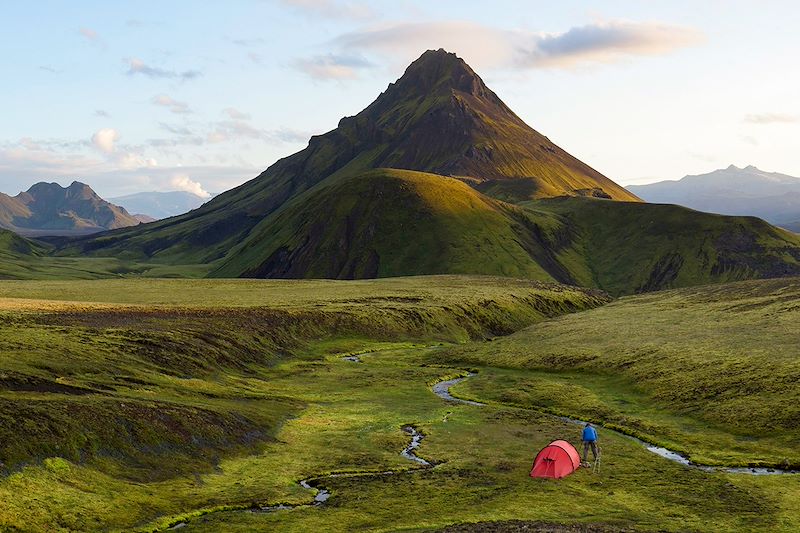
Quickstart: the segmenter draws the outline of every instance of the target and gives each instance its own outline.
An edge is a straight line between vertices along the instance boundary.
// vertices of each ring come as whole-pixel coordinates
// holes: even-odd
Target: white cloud
[[[93,145],[99,150],[105,153],[110,154],[114,152],[116,141],[120,138],[119,134],[115,129],[109,128],[105,128],[96,132],[91,139]]]
[[[782,123],[796,123],[800,122],[800,116],[786,113],[761,113],[759,114],[749,114],[745,116],[744,121],[748,123],[760,125]]]
[[[318,80],[344,80],[357,78],[359,69],[370,68],[372,64],[360,57],[348,55],[331,54],[314,56],[310,58],[298,59],[294,61],[293,66],[297,69],[311,77]]]
[[[256,168],[240,158],[226,158],[220,165],[200,163],[204,158],[197,156],[192,157],[193,164],[162,166],[147,153],[152,149],[148,144],[140,146],[131,146],[115,143],[113,153],[86,151],[94,146],[89,140],[75,141],[24,138],[14,141],[0,141],[0,191],[15,194],[40,181],[81,181],[89,184],[102,196],[111,196],[146,190],[175,191],[172,181],[178,175],[190,176],[190,181],[204,184],[200,189],[221,192],[239,184],[259,174],[264,168]],[[184,187],[195,187],[190,184],[184,183]]]
[[[224,113],[228,115],[231,119],[236,120],[251,120],[251,115],[240,111],[234,108],[230,107],[223,110]]]
[[[244,139],[249,139],[260,140],[271,144],[294,143],[306,142],[311,137],[311,133],[285,128],[281,128],[273,130],[266,130],[253,127],[252,125],[242,120],[226,120],[217,122],[212,125],[212,130],[207,133],[205,141],[211,144],[229,142]]]
[[[364,30],[346,33],[334,39],[330,44],[340,49],[343,55],[358,53],[375,53],[392,56],[402,63],[407,63],[421,54],[424,50],[444,48],[459,55],[479,67],[485,67],[506,65],[512,62],[519,39],[515,37],[516,33],[494,28],[471,22],[450,21],[444,22],[406,23],[374,26]]]
[[[168,108],[172,113],[179,114],[186,114],[191,112],[187,103],[183,102],[177,101],[165,94],[160,94],[152,98],[151,102],[156,105]]]
[[[79,28],[79,33],[83,36],[88,40],[91,41],[95,41],[98,39],[98,35],[96,31],[89,28]]]
[[[208,198],[212,195],[205,190],[199,182],[192,180],[187,174],[182,173],[173,175],[170,181],[170,186],[177,190],[188,192],[204,198]]]
[[[159,122],[159,127],[163,130],[178,136],[191,136],[193,133],[191,129],[185,126],[179,125],[170,124],[162,122]]]
[[[134,151],[126,151],[124,152],[120,152],[115,155],[113,162],[118,168],[127,170],[131,169],[154,168],[158,166],[158,163],[155,159],[146,157]]]
[[[128,64],[128,68],[127,75],[132,76],[139,74],[155,79],[164,78],[171,79],[190,80],[200,77],[202,73],[196,70],[189,70],[180,72],[172,70],[168,70],[150,66],[138,58],[130,58],[125,60]]]
[[[225,37],[226,40],[238,46],[246,47],[250,47],[262,45],[266,43],[265,39],[259,37],[253,38],[237,38]]]
[[[87,173],[92,172],[102,165],[101,161],[82,155],[74,154],[60,154],[42,147],[36,143],[27,143],[16,147],[4,148],[0,149],[0,176],[13,182],[14,178],[21,180],[27,178],[40,181],[44,179],[60,176],[76,176]]]
[[[392,57],[405,64],[426,49],[444,48],[459,55],[478,68],[571,68],[577,65],[607,63],[637,56],[661,55],[702,42],[704,35],[695,29],[653,22],[613,21],[596,23],[575,27],[561,33],[548,33],[501,29],[469,21],[449,21],[379,25],[343,34],[329,43],[341,52],[322,58],[358,53],[374,53]],[[298,61],[295,66],[310,68],[314,66],[314,58]],[[350,71],[346,70],[340,78],[353,77],[351,71],[365,65],[350,65]],[[325,62],[316,61],[323,67]]]
[[[702,34],[695,29],[649,22],[612,21],[598,23],[572,28],[565,32],[539,36],[525,52],[526,61],[522,64],[532,67],[549,67],[562,68],[584,63],[608,63],[632,56],[643,56],[662,55],[680,48],[696,45],[704,40]]]

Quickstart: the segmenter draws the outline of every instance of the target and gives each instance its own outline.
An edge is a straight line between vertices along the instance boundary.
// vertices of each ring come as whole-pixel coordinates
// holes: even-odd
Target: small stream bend
[[[800,471],[761,467],[728,467],[697,464],[691,461],[686,457],[675,451],[649,443],[640,439],[612,429],[604,428],[606,430],[634,441],[649,451],[661,457],[688,467],[708,472],[720,472],[732,474],[765,475],[783,475],[800,474]],[[447,401],[476,406],[485,406],[486,404],[474,401],[457,398],[450,393],[450,388],[476,375],[470,371],[466,376],[436,383],[431,389],[434,394]],[[566,422],[578,425],[586,425],[586,421],[554,415],[537,410]]]

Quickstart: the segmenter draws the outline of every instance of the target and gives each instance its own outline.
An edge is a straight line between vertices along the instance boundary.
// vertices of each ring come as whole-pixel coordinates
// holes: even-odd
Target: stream
[[[385,476],[418,471],[435,467],[431,463],[415,454],[425,436],[413,426],[408,425],[401,428],[410,438],[410,443],[399,453],[402,457],[421,466],[417,469],[396,471],[333,474],[299,481],[299,485],[306,490],[317,490],[313,502],[302,504],[281,504],[251,508],[243,511],[260,513],[323,505],[331,496],[331,492],[318,484],[322,481],[339,477]],[[725,467],[696,464],[677,452],[651,444],[635,437],[607,428],[602,428],[606,431],[612,432],[637,443],[652,453],[671,461],[706,472],[721,472],[731,474],[766,475],[800,474],[800,471],[771,468]],[[432,392],[442,399],[449,402],[474,406],[486,406],[487,404],[455,397],[450,392],[450,388],[476,375],[471,372],[464,376],[439,382],[431,387]],[[577,425],[585,425],[586,421],[544,413],[557,418],[565,422]],[[171,525],[167,530],[178,530],[189,525],[185,520]],[[358,355],[341,358],[352,363],[362,363]]]
[[[721,472],[730,474],[769,475],[800,474],[800,471],[775,468],[759,467],[731,467],[704,465],[695,463],[679,453],[669,449],[657,446],[632,436],[603,427],[604,431],[609,431],[628,439],[632,440],[651,452],[661,457],[688,467],[708,472]],[[466,376],[437,383],[431,388],[434,394],[447,401],[464,404],[479,406],[487,405],[482,403],[458,398],[453,396],[450,392],[451,387],[476,375],[470,372]],[[566,422],[578,425],[586,425],[586,421],[554,415],[550,415]]]
[[[259,506],[241,511],[256,513],[267,513],[298,508],[322,506],[331,496],[331,492],[323,487],[319,486],[319,482],[328,479],[343,477],[385,476],[422,470],[435,467],[431,463],[416,455],[415,451],[420,445],[424,437],[414,426],[408,425],[403,427],[402,431],[408,435],[411,439],[408,445],[399,454],[404,458],[420,465],[423,467],[410,470],[374,472],[332,474],[313,478],[305,479],[298,482],[301,487],[307,490],[317,490],[313,502],[300,504],[282,504]],[[180,521],[170,526],[166,530],[178,530],[188,526],[188,521]]]

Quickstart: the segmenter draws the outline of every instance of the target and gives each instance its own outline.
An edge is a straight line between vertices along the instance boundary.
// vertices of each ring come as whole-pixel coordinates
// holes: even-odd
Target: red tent
[[[549,478],[560,479],[572,473],[580,467],[580,457],[577,450],[569,443],[563,440],[558,440],[552,442],[538,453],[534,461],[530,476],[534,478]]]

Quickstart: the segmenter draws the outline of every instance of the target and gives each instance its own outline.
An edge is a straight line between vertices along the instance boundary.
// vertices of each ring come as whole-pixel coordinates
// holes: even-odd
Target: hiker
[[[597,460],[598,455],[597,438],[598,438],[596,430],[591,423],[586,423],[582,433],[583,451],[583,461],[588,463],[588,451],[591,446],[591,448],[594,459]]]

